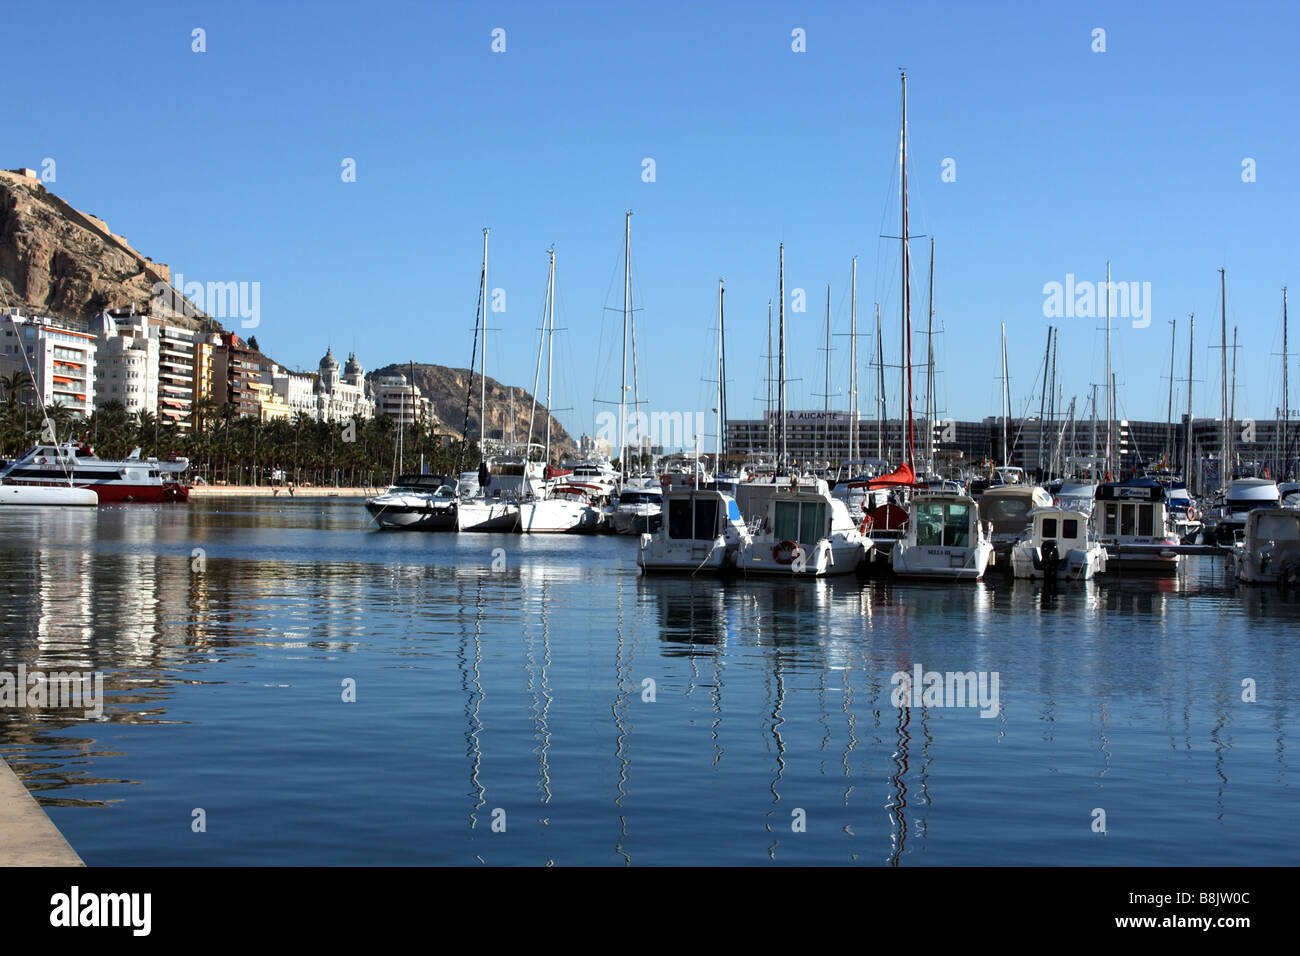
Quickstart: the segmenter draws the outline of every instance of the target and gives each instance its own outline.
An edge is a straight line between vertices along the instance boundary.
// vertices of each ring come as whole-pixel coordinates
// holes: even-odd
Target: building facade
[[[9,369],[26,371],[29,364],[36,392],[25,392],[25,399],[50,406],[57,403],[79,418],[89,417],[94,410],[97,336],[87,330],[53,318],[25,317],[17,310],[11,310],[0,322],[0,355]]]

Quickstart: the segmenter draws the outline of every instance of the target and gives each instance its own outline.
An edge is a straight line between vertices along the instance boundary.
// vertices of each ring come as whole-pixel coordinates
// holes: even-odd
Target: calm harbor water
[[[6,511],[0,531],[0,671],[93,669],[105,675],[107,703],[101,719],[54,709],[0,709],[0,749],[89,865],[287,864],[652,865],[679,864],[1188,864],[1295,865],[1300,849],[1289,745],[1300,700],[1300,602],[1273,589],[1237,589],[1219,560],[1192,558],[1183,578],[1066,586],[1053,595],[995,574],[983,585],[949,586],[849,580],[791,582],[640,578],[632,538],[474,536],[374,533],[358,500],[204,500],[185,506],[101,508],[97,514]],[[923,670],[998,672],[1000,714],[953,706],[894,706],[891,674]],[[1255,681],[1255,702],[1242,701],[1244,680]],[[1106,833],[1094,832],[1095,810],[1104,810]]]

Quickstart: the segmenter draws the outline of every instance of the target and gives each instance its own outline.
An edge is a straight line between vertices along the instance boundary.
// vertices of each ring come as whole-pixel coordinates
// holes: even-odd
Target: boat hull
[[[457,507],[457,531],[467,533],[513,533],[519,530],[520,511],[518,505],[511,502],[481,501],[462,501]]]
[[[553,534],[594,532],[600,525],[601,513],[591,506],[580,502],[563,499],[545,499],[538,501],[520,503],[518,507],[518,530],[527,534]]]
[[[382,497],[367,500],[365,504],[366,509],[380,529],[389,530],[456,531],[457,516],[455,506],[443,503],[437,506],[423,503],[405,501],[385,502]]]
[[[993,558],[993,546],[986,542],[972,548],[917,546],[901,540],[895,544],[891,554],[891,567],[895,575],[907,578],[960,581],[980,581]]]
[[[93,491],[83,488],[65,486],[35,485],[0,485],[0,505],[9,506],[48,507],[96,507],[99,503],[99,498]]]

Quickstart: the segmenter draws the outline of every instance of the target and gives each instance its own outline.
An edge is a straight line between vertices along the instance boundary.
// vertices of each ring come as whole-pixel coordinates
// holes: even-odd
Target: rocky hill
[[[112,233],[105,221],[77,210],[45,188],[32,171],[0,171],[0,308],[18,307],[29,313],[83,321],[103,309],[151,303],[183,327],[196,328],[211,322],[201,311],[178,297],[165,305],[155,295],[155,283],[172,281],[169,267],[137,252],[123,236]]]
[[[467,433],[472,437],[479,435],[480,376],[477,372],[437,365],[416,363],[414,367],[415,384],[433,404],[435,416],[442,425],[444,432],[459,435],[465,422],[466,390],[471,389],[471,405]],[[528,430],[528,422],[533,396],[522,388],[502,385],[491,377],[486,377],[488,438],[525,441]],[[552,458],[556,458],[576,452],[576,443],[553,415],[551,421]],[[539,444],[545,441],[547,411],[540,401],[533,428],[533,440]],[[390,365],[367,374],[367,379],[398,374],[410,377],[411,367],[409,363]],[[513,432],[511,426],[511,403],[513,395]]]

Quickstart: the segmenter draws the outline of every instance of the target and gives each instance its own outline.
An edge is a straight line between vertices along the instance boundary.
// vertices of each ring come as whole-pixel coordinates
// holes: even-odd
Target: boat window
[[[1142,536],[1152,536],[1154,533],[1154,515],[1155,507],[1151,505],[1146,505],[1142,506],[1137,506],[1138,514],[1138,534]]]
[[[945,545],[951,547],[969,547],[970,507],[964,504],[947,504],[945,508]]]
[[[677,499],[669,502],[668,529],[670,538],[679,539],[690,539],[692,535],[692,514],[691,503],[689,499]]]
[[[1131,504],[1120,505],[1120,534],[1126,536],[1130,536],[1135,534],[1135,514],[1136,506]]]
[[[698,540],[712,540],[717,537],[717,500],[713,498],[696,499],[695,503],[694,526],[694,537]]]
[[[1267,515],[1259,517],[1256,533],[1256,539],[1286,540],[1293,541],[1300,539],[1300,524],[1294,516],[1282,516]]]
[[[1075,539],[1079,537],[1078,519],[1063,519],[1062,524],[1062,533],[1060,537],[1068,539]]]
[[[1057,538],[1057,518],[1044,518],[1042,522],[1042,538]]]
[[[825,536],[825,504],[820,502],[816,503],[806,502],[802,504],[800,523],[800,534],[798,541],[804,544],[814,545]]]
[[[919,503],[916,508],[916,542],[918,546],[927,547],[943,546],[943,516],[944,506],[940,503]]]
[[[1118,506],[1113,503],[1105,503],[1103,516],[1104,520],[1103,530],[1103,534],[1110,536],[1116,535],[1118,531],[1117,518]]]
[[[775,505],[775,517],[774,536],[780,541],[800,541],[799,502],[777,501]]]

